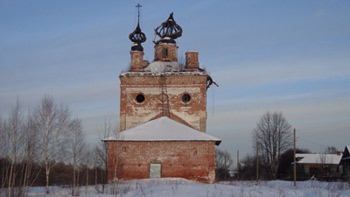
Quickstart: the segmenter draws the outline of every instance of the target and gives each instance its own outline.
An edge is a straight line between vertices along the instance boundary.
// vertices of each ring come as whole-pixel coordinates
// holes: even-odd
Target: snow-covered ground
[[[211,197],[218,196],[245,196],[249,197],[260,196],[266,196],[270,197],[279,196],[309,196],[307,197],[320,196],[331,197],[350,196],[350,183],[338,182],[329,182],[309,181],[297,182],[297,188],[295,189],[292,182],[286,181],[269,181],[256,183],[252,181],[244,181],[222,182],[215,184],[203,184],[194,182],[179,178],[164,178],[160,179],[149,179],[129,181],[121,183],[84,187],[86,186],[79,187],[79,192],[80,196],[121,196],[125,197],[130,196],[151,196],[155,197],[172,196],[190,196],[206,196]],[[50,187],[51,194],[46,196],[69,196],[71,193],[71,188],[54,186],[55,187]],[[31,187],[27,194],[30,196],[45,196],[45,191],[45,187]],[[4,190],[2,190],[2,196],[4,196]]]

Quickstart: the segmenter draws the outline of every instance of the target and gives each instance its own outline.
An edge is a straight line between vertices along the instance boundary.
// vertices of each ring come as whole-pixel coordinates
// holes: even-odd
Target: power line
[[[312,144],[324,147],[325,147],[327,146],[311,141],[306,139],[300,138],[302,137],[297,137],[298,140],[301,140]]]

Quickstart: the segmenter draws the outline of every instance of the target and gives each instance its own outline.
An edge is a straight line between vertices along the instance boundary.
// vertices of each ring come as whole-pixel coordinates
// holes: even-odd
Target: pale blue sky
[[[73,115],[82,119],[85,131],[90,141],[97,141],[95,133],[96,127],[107,117],[116,124],[119,120],[119,74],[126,69],[130,61],[129,52],[132,44],[127,37],[133,31],[137,21],[135,4],[142,3],[141,26],[147,37],[147,41],[143,44],[146,59],[153,61],[153,29],[165,21],[170,13],[174,11],[174,18],[183,29],[183,36],[177,39],[180,58],[188,50],[198,50],[200,65],[206,68],[220,87],[208,90],[208,133],[224,140],[219,148],[229,151],[234,157],[238,148],[243,155],[252,152],[251,133],[261,115],[268,111],[282,111],[287,119],[297,130],[298,140],[297,145],[302,148],[308,148],[315,152],[321,151],[327,146],[335,146],[342,150],[350,141],[350,1],[263,1],[259,0],[243,1],[111,1],[48,1],[44,0],[28,1],[0,0],[0,115],[5,118],[18,95],[24,106],[35,106],[45,94],[53,95],[56,100],[69,104]]]

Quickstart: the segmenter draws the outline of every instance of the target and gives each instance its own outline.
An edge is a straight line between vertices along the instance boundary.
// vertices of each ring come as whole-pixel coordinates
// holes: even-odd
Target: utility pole
[[[240,174],[240,169],[239,156],[239,150],[237,150],[237,178],[239,178]]]
[[[296,189],[296,130],[294,127],[294,186]]]
[[[256,160],[257,160],[256,163],[256,181],[258,184],[259,176],[259,145],[257,141],[256,148],[257,146]]]

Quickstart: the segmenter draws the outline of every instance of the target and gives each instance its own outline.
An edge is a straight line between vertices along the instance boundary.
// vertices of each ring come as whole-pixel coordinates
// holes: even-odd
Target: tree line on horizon
[[[293,180],[293,165],[294,160],[293,137],[293,132],[292,127],[285,118],[282,112],[265,112],[258,121],[256,127],[252,132],[252,137],[253,151],[257,151],[258,155],[250,154],[244,157],[236,166],[236,175],[235,179],[248,180],[256,180],[257,168],[259,172],[258,180],[274,180],[278,179],[287,180]],[[220,149],[216,149],[216,172],[217,180],[226,180],[230,179],[229,170],[231,170],[233,165],[233,160],[227,151],[221,151]],[[303,168],[297,164],[297,176],[298,180],[304,180],[309,178],[305,173]],[[326,154],[335,154],[339,151],[333,146],[327,146],[324,152]],[[296,153],[312,153],[308,149],[296,148]],[[322,168],[320,172],[316,172],[318,176],[322,175]]]
[[[106,121],[97,131],[100,137],[99,142],[93,147],[86,143],[81,120],[78,118],[73,118],[68,106],[64,104],[56,104],[52,96],[45,95],[39,103],[33,110],[25,110],[18,99],[6,118],[0,117],[0,189],[6,190],[6,196],[19,196],[25,193],[26,189],[33,186],[45,186],[47,195],[49,192],[49,186],[54,185],[72,185],[72,195],[77,194],[76,188],[81,185],[104,184],[107,180],[107,145],[100,140],[114,133],[111,124]]]
[[[103,184],[107,183],[107,145],[100,140],[116,133],[116,129],[111,127],[111,123],[105,120],[96,130],[99,135],[99,142],[93,147],[86,143],[81,120],[72,116],[68,106],[64,104],[57,104],[52,96],[45,95],[33,110],[25,110],[18,99],[6,118],[0,117],[0,188],[2,193],[6,190],[6,196],[20,196],[26,193],[26,188],[34,186],[46,186],[46,194],[50,194],[49,185],[71,185],[73,195],[79,194],[79,186]],[[273,180],[278,179],[291,180],[292,168],[291,164],[293,160],[292,137],[292,131],[291,127],[281,112],[267,113],[261,117],[252,133],[253,149],[257,148],[254,144],[258,144],[260,153],[259,157],[260,180]],[[215,167],[217,180],[227,180],[231,178],[228,172],[232,169],[233,160],[228,152],[216,149],[215,160]],[[238,179],[245,180],[254,180],[256,175],[256,156],[248,155],[237,165]],[[298,168],[299,177],[303,177],[303,170]],[[302,149],[296,149],[300,153],[305,153],[310,151]],[[336,151],[335,147],[328,147],[329,151]]]

